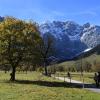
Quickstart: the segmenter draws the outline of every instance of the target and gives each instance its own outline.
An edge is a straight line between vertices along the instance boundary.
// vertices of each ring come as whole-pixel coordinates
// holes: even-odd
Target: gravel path
[[[83,88],[94,92],[100,93],[100,88],[96,88],[95,84],[84,83],[84,84],[83,86],[83,82],[74,80],[71,80],[67,78],[61,77],[55,77],[55,78],[63,81],[68,82],[70,83],[71,81],[71,83],[81,85],[83,87],[85,87]],[[53,75],[52,77],[54,77]]]

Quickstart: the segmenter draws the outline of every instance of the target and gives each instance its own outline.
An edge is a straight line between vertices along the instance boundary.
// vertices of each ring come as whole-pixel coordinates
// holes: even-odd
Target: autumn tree
[[[31,44],[34,44],[30,41],[34,41],[35,44],[35,41],[38,41],[39,35],[39,33],[35,23],[27,22],[11,17],[6,17],[3,22],[0,23],[0,47],[1,45],[0,49],[0,53],[3,61],[11,66],[12,70],[11,77],[11,79],[9,80],[14,81],[15,79],[16,66],[17,68],[21,62],[25,60],[29,53],[30,48]]]

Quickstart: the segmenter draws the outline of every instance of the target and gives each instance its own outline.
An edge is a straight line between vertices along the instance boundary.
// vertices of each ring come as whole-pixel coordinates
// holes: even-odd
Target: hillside
[[[81,64],[82,66],[84,71],[87,70],[87,67],[90,67],[90,70],[93,71],[100,71],[100,55],[96,54],[93,54],[89,56],[81,59],[69,61],[66,61],[62,63],[56,65],[57,68],[60,69],[61,69],[62,67],[63,71],[68,71],[70,69],[72,72],[74,68],[75,72],[78,68],[79,71],[81,68]]]

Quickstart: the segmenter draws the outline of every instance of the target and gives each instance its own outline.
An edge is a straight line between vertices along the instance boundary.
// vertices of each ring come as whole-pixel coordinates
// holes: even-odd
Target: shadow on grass
[[[14,84],[12,83],[17,84],[24,84],[37,85],[41,86],[54,87],[61,87],[74,88],[79,88],[83,87],[79,84],[69,83],[65,82],[61,82],[51,81],[53,82],[48,81],[44,81],[40,80],[38,81],[24,80],[15,80],[14,82],[8,81],[4,81],[1,83],[7,83]]]
[[[83,86],[83,84],[79,83],[71,83],[63,82],[59,82],[51,81],[53,82],[48,81],[44,81],[40,80],[38,81],[24,80],[17,80],[13,82],[16,84],[26,84],[37,85],[41,86],[54,87],[61,87],[74,88],[82,88]],[[94,84],[84,84],[84,87],[87,88],[96,88],[96,85]],[[13,83],[10,81],[6,81],[6,83]],[[100,89],[99,87],[98,89]]]

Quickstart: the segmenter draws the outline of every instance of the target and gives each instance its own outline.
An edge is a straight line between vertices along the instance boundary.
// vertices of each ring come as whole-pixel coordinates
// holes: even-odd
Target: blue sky
[[[37,23],[42,23],[46,21],[50,21],[57,20],[64,21],[71,20],[76,22],[80,24],[85,24],[83,23],[89,22],[93,24],[97,24],[100,25],[100,0],[0,0],[0,15],[3,16],[12,16],[26,20],[32,19],[33,20],[39,22]]]

